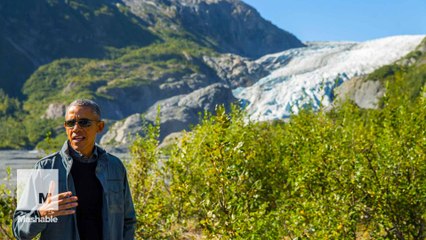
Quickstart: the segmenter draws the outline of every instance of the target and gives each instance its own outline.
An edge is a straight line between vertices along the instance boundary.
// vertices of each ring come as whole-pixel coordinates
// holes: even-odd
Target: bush
[[[243,113],[235,107],[230,114],[220,107],[214,115],[206,115],[201,124],[185,135],[166,158],[158,147],[159,127],[151,127],[146,137],[139,138],[132,147],[132,152],[136,153],[130,173],[138,220],[138,237],[145,239],[172,238],[237,239],[271,239],[302,238],[323,239],[327,238],[346,239],[363,238],[386,239],[425,239],[426,197],[426,171],[425,167],[426,153],[426,106],[424,97],[412,104],[395,104],[405,102],[403,97],[397,101],[385,100],[383,110],[361,110],[349,102],[328,113],[322,112],[302,111],[299,115],[292,117],[289,123],[260,123],[246,122]]]
[[[14,239],[12,231],[12,224],[13,214],[16,207],[16,196],[15,198],[16,191],[9,190],[11,189],[7,187],[7,184],[3,183],[4,184],[0,184],[0,234],[2,237],[2,239]],[[10,168],[8,168],[7,170],[6,168],[7,174],[7,183],[9,183],[10,179]],[[14,192],[14,194],[11,193]]]

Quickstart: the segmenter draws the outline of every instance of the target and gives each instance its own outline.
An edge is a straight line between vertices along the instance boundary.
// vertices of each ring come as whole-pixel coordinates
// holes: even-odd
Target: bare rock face
[[[124,119],[113,124],[110,128],[102,137],[100,141],[100,145],[117,145],[115,144],[124,145],[129,145],[133,141],[136,134],[141,133],[142,129],[142,125],[143,123],[141,115],[137,113],[130,116]]]
[[[277,27],[270,22],[262,18],[256,10],[243,2],[239,0],[122,0],[126,5],[130,7],[131,11],[136,15],[140,17],[150,24],[159,28],[167,28],[171,30],[182,30],[188,32],[193,35],[195,40],[206,46],[213,47],[218,51],[222,53],[232,53],[251,58],[257,58],[266,54],[283,51],[292,48],[305,46],[304,44],[292,34]]]
[[[237,100],[233,96],[230,88],[226,85],[220,83],[216,83],[187,94],[175,96],[164,100],[158,101],[143,114],[145,121],[152,123],[156,120],[158,106],[160,109],[160,141],[171,133],[189,129],[190,125],[199,123],[200,118],[199,113],[205,111],[214,112],[216,105],[223,104],[229,108],[229,104]],[[142,134],[143,122],[140,114],[134,114],[112,125],[107,133],[101,138],[101,145],[114,145],[118,148],[125,148],[133,141],[136,134]]]
[[[184,5],[182,4],[177,10],[177,17],[185,29],[190,29],[192,33],[197,33],[206,39],[212,39],[216,44],[217,50],[221,52],[232,53],[251,58],[257,58],[266,54],[283,51],[292,48],[305,46],[295,36],[290,33],[280,29],[270,22],[263,19],[257,11],[253,8],[241,1],[233,0],[227,0],[205,1],[201,0],[199,1],[183,1]]]
[[[350,80],[345,82],[341,85],[335,89],[335,93],[337,96],[338,101],[344,101],[345,99],[349,99],[356,103],[360,108],[369,109],[376,109],[379,107],[378,104],[380,100],[384,95],[385,91],[385,88],[379,81],[367,80],[361,77],[357,78],[354,78]]]
[[[45,113],[44,118],[49,119],[54,119],[58,118],[66,116],[65,115],[66,107],[64,104],[58,103],[50,103]]]
[[[111,96],[115,101],[111,101],[106,99],[96,99],[102,108],[106,118],[117,120],[124,118],[135,113],[142,113],[146,111],[154,104],[159,101],[175,96],[188,94],[196,90],[207,86],[213,83],[221,81],[217,76],[198,73],[184,74],[184,75],[178,73],[162,77],[164,78],[154,80],[149,84],[137,86],[133,86],[126,88],[113,88],[105,90],[101,89],[98,92],[105,95]]]
[[[203,61],[209,66],[214,69],[219,77],[224,80],[233,88],[250,86],[254,83],[259,79],[269,74],[269,71],[266,71],[264,67],[256,62],[246,58],[233,54],[224,54],[218,57],[203,56]]]
[[[232,94],[231,88],[221,83],[217,83],[197,90],[189,94],[182,96],[177,96],[155,103],[146,113],[146,118],[150,121],[154,121],[156,117],[158,105],[160,108],[161,132],[161,138],[162,138],[173,132],[184,130],[188,130],[190,125],[199,123],[200,118],[199,113],[203,113],[205,111],[214,112],[216,106],[220,104],[225,104],[225,106],[229,106],[229,104],[236,101]]]

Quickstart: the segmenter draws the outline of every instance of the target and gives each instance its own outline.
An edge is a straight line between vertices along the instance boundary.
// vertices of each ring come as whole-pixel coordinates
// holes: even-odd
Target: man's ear
[[[98,128],[97,133],[98,133],[102,132],[105,126],[105,125],[104,121],[100,121],[99,123],[98,121]]]

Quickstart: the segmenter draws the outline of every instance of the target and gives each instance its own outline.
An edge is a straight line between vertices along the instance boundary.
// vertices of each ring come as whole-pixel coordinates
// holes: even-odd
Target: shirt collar
[[[98,148],[95,144],[94,149],[92,155],[89,157],[84,156],[84,155],[77,151],[72,148],[68,142],[68,146],[69,154],[72,158],[72,159],[80,162],[89,163],[96,162],[98,158],[99,154],[98,152]]]

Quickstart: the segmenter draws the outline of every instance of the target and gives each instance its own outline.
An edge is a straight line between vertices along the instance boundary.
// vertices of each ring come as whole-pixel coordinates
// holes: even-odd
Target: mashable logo
[[[18,200],[17,209],[20,210],[27,210],[29,211],[38,209],[44,202],[46,202],[49,196],[53,196],[58,194],[58,169],[17,169],[17,196]],[[52,210],[58,210],[58,203],[50,206]]]
[[[45,193],[39,193],[39,202],[37,203],[41,204],[45,202],[49,194],[50,193],[46,193],[46,195],[43,194]]]

